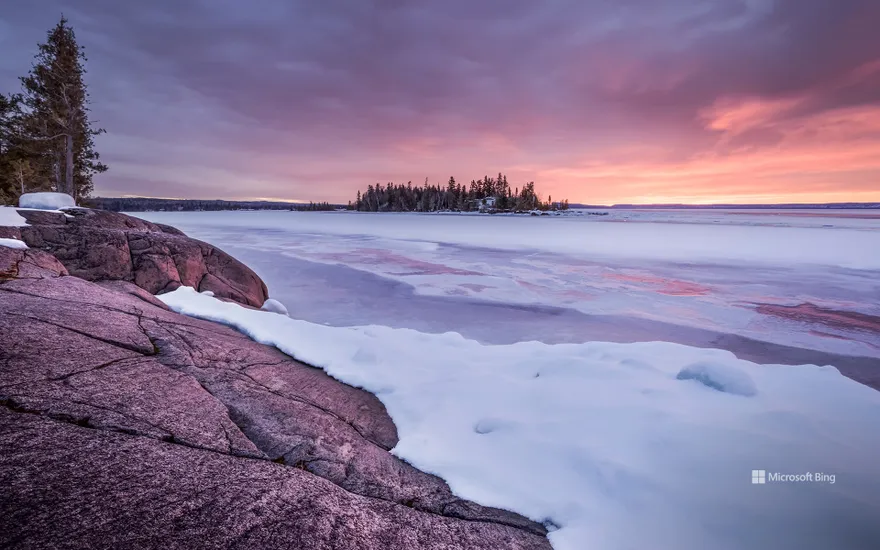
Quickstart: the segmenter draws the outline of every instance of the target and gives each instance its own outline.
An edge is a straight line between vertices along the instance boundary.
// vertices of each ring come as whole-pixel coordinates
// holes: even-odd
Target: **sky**
[[[445,183],[451,175],[461,182],[504,171],[513,186],[534,180],[539,192],[581,203],[740,203],[880,201],[880,0],[383,0],[158,0],[137,3],[112,0],[4,0],[0,16],[0,93],[18,91],[17,77],[28,71],[37,45],[64,12],[85,49],[93,120],[108,131],[96,144],[110,171],[95,178],[96,195],[348,202],[358,190],[377,182]]]

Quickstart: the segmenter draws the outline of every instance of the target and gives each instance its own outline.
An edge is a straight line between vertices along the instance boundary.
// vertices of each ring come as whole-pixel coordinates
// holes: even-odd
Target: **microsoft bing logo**
[[[752,470],[752,484],[766,484],[766,470]]]

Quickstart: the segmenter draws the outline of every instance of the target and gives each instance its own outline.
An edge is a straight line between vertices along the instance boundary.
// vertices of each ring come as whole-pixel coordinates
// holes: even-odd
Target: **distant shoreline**
[[[575,203],[570,204],[570,208],[597,209],[644,210],[666,209],[671,210],[704,210],[708,209],[725,210],[808,210],[841,209],[880,209],[880,203],[862,203],[850,202],[848,203],[793,203],[771,204],[701,204],[697,205],[691,204],[633,204],[595,205]]]
[[[328,203],[300,203],[277,201],[235,201],[215,199],[162,199],[134,197],[95,197],[85,201],[86,205],[105,210],[134,212],[139,211],[198,211],[202,210],[217,211],[240,210],[346,210],[348,205]],[[880,203],[865,203],[850,202],[846,203],[795,203],[773,204],[705,204],[701,205],[681,204],[630,204],[598,205],[575,203],[569,205],[570,209],[585,210],[739,210],[880,210]]]

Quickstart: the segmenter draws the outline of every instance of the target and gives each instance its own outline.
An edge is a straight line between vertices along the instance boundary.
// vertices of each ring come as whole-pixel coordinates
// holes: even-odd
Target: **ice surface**
[[[740,357],[770,362],[876,366],[880,351],[880,305],[877,300],[880,218],[825,215],[634,212],[615,211],[607,216],[549,217],[341,214],[277,212],[155,213],[137,215],[176,226],[237,256],[263,276],[274,298],[295,307],[296,320],[238,307],[181,289],[162,298],[178,310],[228,323],[347,382],[377,393],[398,425],[401,440],[394,452],[421,468],[445,477],[458,494],[488,505],[510,508],[562,528],[549,535],[556,549],[611,548],[808,548],[879,547],[880,533],[871,520],[879,515],[880,474],[875,460],[880,438],[873,426],[879,393],[841,376],[835,368],[759,366],[723,351],[656,342],[663,340],[736,350]],[[752,469],[789,473],[820,472],[837,475],[836,485],[751,485]]]
[[[613,209],[595,210],[590,212],[605,214],[600,221],[610,221],[713,225],[736,225],[819,228],[876,228],[880,217],[880,209],[712,209]]]
[[[731,264],[754,262],[776,265],[820,265],[864,269],[880,269],[880,255],[866,253],[880,246],[880,217],[868,228],[812,226],[808,227],[717,224],[703,224],[696,230],[691,223],[632,223],[598,220],[588,217],[534,217],[356,213],[243,212],[147,213],[144,217],[157,220],[185,219],[189,224],[270,230],[282,229],[294,234],[355,235],[419,243],[439,243],[527,252],[575,253],[583,256],[606,259],[633,258],[693,263],[700,262],[720,262]]]
[[[63,208],[76,206],[72,196],[64,193],[44,192],[38,192],[34,193],[26,193],[20,196],[19,201],[19,206],[23,208],[27,208],[45,210],[59,210]]]
[[[676,379],[683,380],[694,380],[708,387],[722,392],[745,396],[754,396],[757,391],[754,381],[744,370],[721,362],[701,362],[686,366],[679,371]]]
[[[285,316],[289,314],[287,308],[280,301],[270,298],[264,302],[261,308],[262,310],[275,313],[281,314]]]
[[[6,226],[19,227],[27,225],[26,221],[17,211],[15,207],[0,206],[0,226]]]
[[[715,211],[651,212],[612,211],[611,215],[568,218],[288,212],[153,213],[135,214],[179,227],[192,236],[213,243],[247,263],[266,281],[274,297],[286,304],[296,304],[297,318],[339,326],[374,324],[432,332],[455,331],[485,343],[503,343],[532,340],[554,343],[596,340],[624,342],[661,340],[735,350],[742,357],[764,362],[839,364],[838,355],[858,356],[863,367],[880,357],[879,255],[869,252],[880,248],[880,212],[855,212],[866,218],[832,217],[833,212],[729,214]],[[802,311],[792,307],[810,303],[820,309]],[[868,316],[859,322],[852,315]]]
[[[26,249],[29,247],[22,241],[17,239],[7,238],[0,238],[0,246],[11,248],[22,249]]]
[[[759,366],[724,352],[659,342],[628,344],[593,343],[550,345],[532,341],[493,347],[453,334],[430,334],[378,326],[344,328],[324,326],[222,302],[185,287],[158,297],[178,312],[228,324],[299,359],[322,368],[336,378],[377,394],[398,426],[400,441],[393,452],[421,469],[443,476],[456,494],[486,505],[504,507],[561,527],[549,534],[555,550],[652,548],[682,550],[765,548],[880,548],[880,462],[880,435],[875,424],[880,415],[880,393],[846,378],[835,369],[812,366]],[[836,483],[750,483],[753,469],[784,473],[822,472],[835,475]],[[680,372],[691,372],[730,391],[754,387],[751,397],[711,390],[691,380],[678,380]]]

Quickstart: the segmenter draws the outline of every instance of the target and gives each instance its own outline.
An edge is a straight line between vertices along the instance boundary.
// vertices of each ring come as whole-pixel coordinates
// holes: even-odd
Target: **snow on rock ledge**
[[[76,207],[75,202],[71,196],[63,193],[45,192],[37,192],[35,193],[26,193],[21,196],[19,200],[19,207],[43,210],[59,210],[63,208]]]
[[[17,239],[9,238],[0,238],[0,246],[16,249],[28,249],[28,246],[22,241]]]

